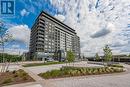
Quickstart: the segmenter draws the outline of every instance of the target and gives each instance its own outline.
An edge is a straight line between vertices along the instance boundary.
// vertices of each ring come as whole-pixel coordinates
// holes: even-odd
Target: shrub
[[[112,74],[114,72],[113,68],[109,68],[109,70]]]
[[[86,75],[87,71],[86,73],[86,69],[82,68],[81,71],[82,75]]]
[[[15,74],[16,72],[16,70],[12,71],[12,74]]]
[[[59,70],[54,70],[50,71],[46,71],[48,72],[42,74],[42,73],[38,75],[41,76],[47,79],[48,78],[52,77],[52,78],[56,77],[54,78],[61,76],[62,76],[62,72]]]
[[[87,73],[91,75],[93,73],[93,69],[89,68],[87,69]]]
[[[61,75],[61,74],[60,70],[52,70],[50,73],[51,76],[53,77],[57,77]]]
[[[114,71],[117,72],[123,72],[123,69],[119,68],[114,68]]]
[[[110,73],[110,69],[108,67],[106,70],[107,73]]]
[[[38,75],[47,79],[51,77],[50,72],[48,71],[45,73],[41,73]]]
[[[41,73],[38,75],[46,79],[53,78],[61,77],[72,76],[76,76],[87,75],[102,74],[110,73],[117,72],[121,72],[124,70],[122,68],[110,67],[104,67],[98,68],[88,67],[90,68],[86,67],[63,67],[59,70],[56,70],[48,71],[44,73]]]
[[[96,67],[93,71],[93,74],[98,74],[98,69]]]
[[[12,78],[8,78],[4,79],[5,80],[1,83],[4,84],[11,83],[13,81]]]
[[[73,72],[75,72],[73,70],[69,70],[68,73],[70,76],[73,76]]]
[[[78,75],[78,76],[83,74],[78,70],[76,71],[76,75]]]
[[[17,75],[21,77],[26,76],[29,74],[23,71],[25,70],[20,69],[16,72],[17,74]]]
[[[71,70],[69,70],[67,74],[70,75],[71,75]]]
[[[107,73],[105,68],[102,68],[102,71],[104,74]]]
[[[104,73],[103,72],[102,68],[98,68],[99,75],[100,74]]]
[[[28,77],[27,76],[23,76],[22,79],[24,80],[28,80]]]
[[[107,65],[111,67],[116,67],[123,68],[124,66],[120,64],[114,64],[110,65]]]
[[[18,77],[18,74],[17,73],[12,76],[14,77]]]
[[[72,70],[71,72],[71,76],[77,76],[78,74],[78,70]]]
[[[27,76],[29,74],[25,72],[22,73],[23,76]]]
[[[17,74],[22,73],[25,71],[21,69],[17,70],[16,73],[19,73]]]

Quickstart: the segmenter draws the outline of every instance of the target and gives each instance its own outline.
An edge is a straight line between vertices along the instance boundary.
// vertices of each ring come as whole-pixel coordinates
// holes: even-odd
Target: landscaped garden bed
[[[62,64],[66,62],[46,62],[44,63],[32,63],[23,65],[23,67],[29,67],[38,66],[49,65],[58,64]]]
[[[105,74],[116,73],[123,72],[124,71],[123,68],[115,67],[97,67],[99,68],[91,67],[74,67],[64,66],[66,67],[62,67],[60,70],[56,70],[48,71],[47,72],[38,74],[40,76],[45,79],[59,78],[66,77],[80,76],[93,75]]]
[[[114,67],[124,68],[124,66],[120,64],[112,64],[107,66]]]
[[[2,86],[9,85],[17,84],[22,83],[28,82],[32,82],[35,80],[29,76],[28,73],[27,73],[21,69],[20,69],[16,71],[14,70],[15,71],[10,71],[9,73],[9,71],[1,73],[0,74],[0,87]]]

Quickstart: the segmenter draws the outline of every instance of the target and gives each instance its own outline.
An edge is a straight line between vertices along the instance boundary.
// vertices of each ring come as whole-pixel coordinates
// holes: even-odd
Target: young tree
[[[107,44],[103,49],[104,53],[104,56],[105,60],[107,63],[108,65],[108,61],[109,63],[112,59],[112,51]]]
[[[74,53],[70,50],[68,51],[67,52],[67,58],[68,62],[73,62],[75,59]]]
[[[4,26],[3,22],[0,22],[0,45],[2,49],[2,61],[3,65],[1,71],[2,72],[4,72],[6,67],[6,62],[5,64],[6,61],[4,55],[5,44],[10,41],[8,40],[11,40],[11,37],[6,30],[5,26]]]
[[[97,52],[95,56],[97,62],[98,61],[100,60],[100,57]]]
[[[127,56],[130,57],[130,54]]]

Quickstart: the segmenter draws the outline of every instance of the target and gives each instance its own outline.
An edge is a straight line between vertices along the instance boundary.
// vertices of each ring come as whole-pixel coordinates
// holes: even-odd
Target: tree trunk
[[[5,71],[8,71],[9,66],[11,62],[11,60],[10,60],[7,65],[7,67]]]

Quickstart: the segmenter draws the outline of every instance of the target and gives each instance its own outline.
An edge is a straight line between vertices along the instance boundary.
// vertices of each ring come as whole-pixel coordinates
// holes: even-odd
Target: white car
[[[52,58],[47,58],[47,62],[53,62],[55,60]]]

